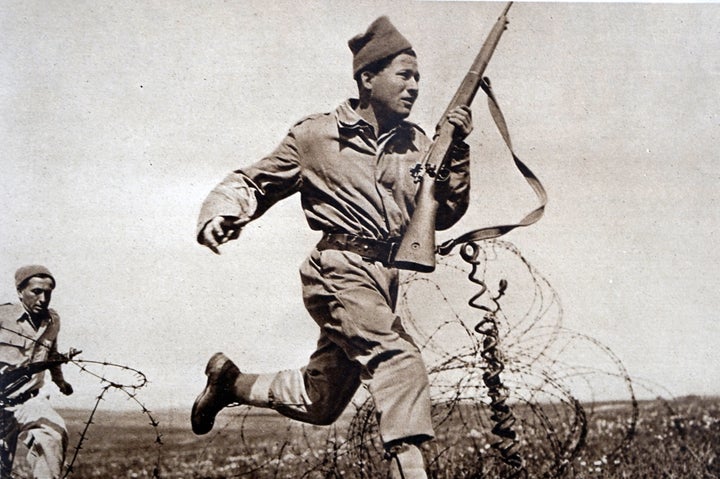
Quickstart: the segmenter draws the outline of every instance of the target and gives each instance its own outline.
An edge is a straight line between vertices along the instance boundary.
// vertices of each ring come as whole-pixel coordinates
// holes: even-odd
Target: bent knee
[[[308,422],[314,425],[327,426],[333,424],[339,417],[342,413],[344,409],[340,409],[316,408],[310,407],[308,411]]]

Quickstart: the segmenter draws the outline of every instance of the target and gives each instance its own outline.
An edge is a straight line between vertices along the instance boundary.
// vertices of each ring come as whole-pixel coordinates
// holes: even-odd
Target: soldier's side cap
[[[15,274],[15,280],[16,288],[20,288],[21,285],[31,278],[35,276],[45,276],[50,278],[53,282],[53,286],[57,285],[54,277],[50,271],[44,266],[40,265],[26,265],[18,268]]]
[[[348,41],[348,45],[353,54],[353,76],[369,65],[375,62],[391,56],[404,50],[413,48],[410,43],[394,26],[386,16],[381,16],[372,23],[364,34],[357,35]]]

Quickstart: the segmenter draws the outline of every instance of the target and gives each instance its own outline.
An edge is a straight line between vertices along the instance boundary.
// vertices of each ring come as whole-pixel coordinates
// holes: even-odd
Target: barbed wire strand
[[[622,458],[635,436],[639,413],[632,378],[612,349],[591,337],[563,326],[564,311],[559,296],[547,279],[510,242],[494,240],[467,247],[475,265],[462,259],[462,250],[438,261],[438,274],[426,275],[411,273],[404,276],[397,310],[425,357],[432,391],[432,415],[437,438],[422,446],[430,478],[437,479],[475,479],[489,477],[528,477],[548,479],[577,476],[583,451],[592,443],[595,453]],[[227,423],[240,422],[239,440],[242,457],[232,476],[224,468],[222,477],[280,477],[373,479],[387,476],[387,464],[382,458],[384,449],[377,430],[376,411],[367,390],[362,388],[344,420],[327,430],[272,416],[272,447],[265,446],[257,431],[267,416],[259,416],[247,405]],[[603,384],[617,381],[623,404],[614,406],[613,433],[599,445],[588,425],[601,410]],[[468,298],[458,301],[458,295],[468,290],[453,278],[470,273],[475,280]],[[492,294],[486,288],[493,283],[499,286]],[[480,322],[473,311],[482,311]],[[284,431],[276,424],[288,424]]]
[[[139,407],[140,411],[149,419],[149,423],[155,434],[154,444],[158,447],[156,462],[152,472],[152,478],[160,478],[161,456],[161,449],[163,445],[162,435],[159,430],[159,422],[145,404],[137,398],[138,391],[149,383],[146,375],[139,370],[129,366],[105,361],[83,360],[71,359],[70,363],[78,367],[82,373],[88,374],[100,380],[103,386],[86,421],[77,444],[74,449],[74,454],[66,469],[65,478],[73,472],[75,462],[89,431],[90,426],[102,400],[109,391],[114,389],[122,392]],[[86,366],[89,365],[99,365],[105,368],[117,369],[130,372],[138,379],[138,383],[132,384],[125,384],[109,379],[103,374],[97,374]]]
[[[148,378],[139,370],[126,365],[103,361],[97,361],[81,359],[73,359],[71,352],[67,355],[59,355],[66,358],[65,364],[71,364],[77,367],[81,373],[87,374],[99,379],[102,386],[101,391],[96,398],[87,418],[83,423],[83,427],[79,434],[78,442],[73,448],[73,454],[71,460],[65,464],[65,471],[62,477],[66,478],[75,472],[75,464],[87,438],[90,427],[101,402],[108,391],[112,389],[121,391],[129,397],[140,409],[142,413],[148,417],[150,424],[155,434],[155,443],[158,447],[156,462],[152,472],[152,478],[161,478],[160,474],[162,435],[159,430],[159,423],[148,408],[137,398],[137,392],[148,384]],[[106,368],[112,368],[130,372],[138,378],[138,383],[132,384],[125,384],[109,379],[104,375],[97,374],[85,365],[100,365]],[[10,332],[52,352],[52,347],[18,331],[0,325],[0,329]]]

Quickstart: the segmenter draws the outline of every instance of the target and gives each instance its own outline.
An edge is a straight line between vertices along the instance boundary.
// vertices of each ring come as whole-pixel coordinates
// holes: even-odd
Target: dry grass
[[[273,414],[249,414],[243,408],[221,413],[214,431],[207,436],[197,437],[190,432],[187,411],[156,413],[163,444],[157,446],[155,431],[141,412],[99,412],[90,429],[73,471],[68,478],[133,478],[152,477],[157,464],[160,478],[219,478],[385,477],[384,462],[372,451],[378,444],[365,444],[366,456],[353,451],[345,436],[348,430],[347,418],[332,428],[302,426]],[[672,401],[657,400],[640,403],[638,420],[626,446],[610,454],[627,430],[621,426],[626,419],[626,403],[583,405],[592,412],[587,423],[587,439],[574,457],[561,469],[551,467],[553,459],[546,454],[547,446],[539,437],[523,438],[521,452],[528,466],[529,477],[604,478],[720,478],[720,398],[689,397]],[[431,463],[431,478],[505,477],[509,470],[500,463],[484,431],[462,429],[455,420],[444,422],[441,435],[425,451]],[[75,445],[88,414],[81,411],[62,411],[71,429],[71,448]],[[19,478],[28,477],[24,461],[19,458],[15,474]]]

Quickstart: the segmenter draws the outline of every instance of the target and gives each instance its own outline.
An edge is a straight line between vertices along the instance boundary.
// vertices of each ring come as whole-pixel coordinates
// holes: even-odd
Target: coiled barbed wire
[[[618,442],[592,443],[593,448],[610,451],[631,440],[637,418],[637,406],[630,376],[611,350],[592,338],[563,327],[563,309],[557,293],[547,281],[510,242],[496,240],[483,242],[464,253],[474,259],[475,271],[460,254],[461,263],[451,257],[439,264],[438,275],[411,275],[406,282],[403,304],[403,316],[410,318],[411,335],[421,339],[435,385],[435,397],[456,397],[447,403],[445,415],[456,415],[456,420],[447,422],[454,430],[465,431],[470,438],[453,440],[453,447],[458,448],[471,441],[473,449],[490,448],[497,437],[491,433],[496,424],[492,417],[492,400],[480,373],[488,370],[488,363],[481,353],[488,345],[475,330],[478,306],[487,313],[492,311],[504,362],[503,385],[511,394],[505,401],[512,406],[526,470],[531,477],[560,478],[575,466],[573,462],[587,445],[588,425],[598,393],[611,388],[618,394],[625,394],[630,403],[614,402],[617,413]],[[490,294],[478,295],[477,284],[471,280],[469,288],[451,278],[460,273],[469,274],[487,284],[502,284],[502,279],[511,278],[512,295],[504,300],[500,309]],[[518,471],[512,468],[503,469],[481,451],[484,463],[461,477],[473,477],[484,472],[490,477],[507,477]],[[417,306],[421,302],[441,304],[427,314],[427,307]],[[452,453],[437,462],[454,463]],[[505,286],[499,286],[506,296]],[[471,305],[465,300],[472,297]],[[454,370],[463,374],[450,374]]]
[[[583,452],[589,448],[606,458],[616,453],[620,459],[634,435],[638,412],[631,377],[612,350],[590,336],[563,327],[563,307],[553,287],[510,242],[495,240],[485,241],[466,251],[474,261],[474,268],[462,258],[462,250],[441,259],[434,274],[407,273],[403,276],[397,312],[424,355],[430,380],[435,440],[422,445],[429,476],[435,479],[470,479],[523,476],[546,479],[577,476],[582,470]],[[371,479],[387,477],[387,463],[382,459],[384,450],[377,430],[376,411],[367,390],[361,389],[346,414],[331,428],[305,425],[276,415],[261,415],[245,405],[216,420],[219,435],[238,444],[229,460],[218,462],[215,476],[205,454],[198,477],[307,478],[348,478]],[[503,395],[491,396],[494,360],[501,360]],[[478,283],[456,279],[470,274],[485,285],[498,284],[496,293],[478,295]],[[502,445],[511,461],[504,462],[496,433],[508,428],[517,434]],[[596,440],[600,431],[587,427],[597,417],[614,433]],[[503,403],[513,414],[513,422],[506,417],[493,418],[494,408]],[[613,389],[615,402],[603,402],[603,390]],[[484,319],[492,312],[492,327]],[[490,387],[482,378],[489,372]],[[485,314],[478,322],[478,309]],[[225,417],[227,430],[220,426]]]
[[[102,386],[81,432],[77,443],[74,447],[73,455],[66,467],[66,471],[62,478],[66,478],[74,472],[74,465],[87,438],[90,427],[102,401],[107,393],[112,390],[120,391],[136,404],[139,409],[149,420],[149,425],[153,429],[155,437],[154,443],[158,448],[155,465],[151,473],[153,478],[160,478],[161,448],[163,446],[162,435],[159,430],[159,421],[153,416],[151,411],[137,397],[139,390],[148,385],[148,378],[139,370],[128,366],[106,361],[80,360],[71,359],[70,363],[78,367],[82,373],[88,374],[98,379]],[[130,372],[137,380],[133,383],[126,383],[110,378],[104,374],[99,374],[91,370],[87,365],[95,365],[126,372]]]
[[[162,435],[159,430],[159,423],[146,406],[138,397],[138,392],[148,384],[148,379],[142,371],[126,365],[105,361],[101,361],[73,358],[71,354],[63,355],[66,359],[62,363],[75,365],[82,374],[90,375],[100,381],[100,393],[96,396],[94,404],[90,410],[87,418],[83,423],[77,442],[73,448],[72,458],[66,463],[64,468],[63,479],[67,478],[75,472],[75,465],[82,449],[88,438],[90,429],[100,405],[109,391],[115,390],[121,392],[134,402],[143,414],[148,417],[150,426],[154,432],[155,438],[154,443],[158,448],[155,465],[151,473],[153,478],[160,478],[161,448],[163,446]],[[126,382],[111,378],[107,374],[108,369],[123,372],[128,372],[135,378],[135,382]],[[1,329],[33,342],[37,345],[51,351],[51,347],[40,341],[12,329],[0,326]],[[102,374],[94,371],[92,366],[100,366],[106,371]]]

